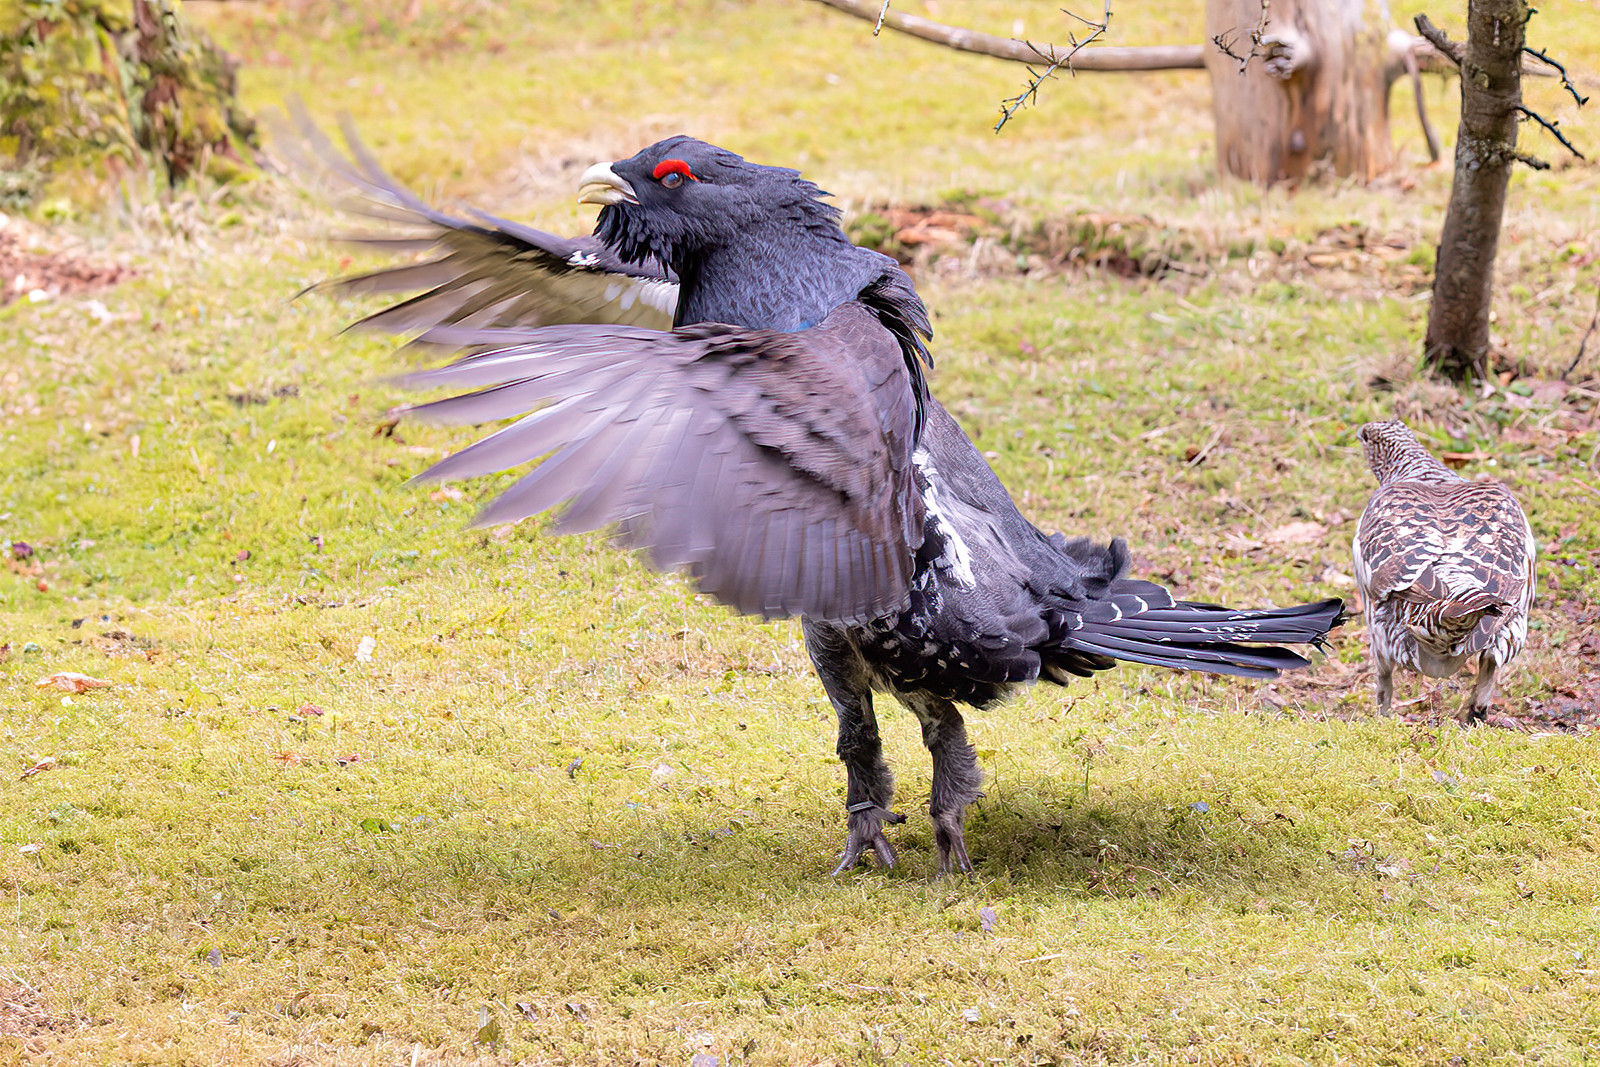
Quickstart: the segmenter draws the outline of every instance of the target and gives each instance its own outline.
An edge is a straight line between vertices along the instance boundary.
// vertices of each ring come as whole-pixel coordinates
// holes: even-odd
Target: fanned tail
[[[1254,677],[1276,677],[1280,671],[1307,667],[1311,660],[1278,644],[1321,646],[1328,632],[1344,620],[1343,601],[1337,598],[1283,608],[1238,610],[1210,604],[1173,600],[1169,592],[1154,583],[1126,579],[1114,582],[1109,598],[1086,605],[1077,619],[1064,619],[1069,629],[1058,642],[1063,654],[1051,665],[1074,675],[1107,665],[1095,662],[1099,658],[1137,662],[1183,670]]]

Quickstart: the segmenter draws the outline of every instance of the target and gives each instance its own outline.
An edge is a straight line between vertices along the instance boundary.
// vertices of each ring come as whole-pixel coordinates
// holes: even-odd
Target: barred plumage
[[[1536,545],[1527,518],[1512,493],[1501,483],[1468,481],[1451,471],[1425,450],[1402,421],[1366,423],[1359,432],[1366,461],[1379,483],[1357,526],[1352,547],[1357,580],[1364,602],[1380,712],[1391,709],[1394,667],[1404,667],[1434,678],[1453,676],[1471,658],[1477,656],[1477,678],[1464,710],[1467,718],[1482,717],[1496,697],[1498,676],[1523,648],[1535,589]]]

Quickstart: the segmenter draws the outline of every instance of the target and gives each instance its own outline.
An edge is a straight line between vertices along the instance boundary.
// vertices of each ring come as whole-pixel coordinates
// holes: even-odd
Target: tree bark
[[[1521,104],[1521,60],[1530,10],[1526,0],[1468,0],[1466,47],[1461,51],[1461,110],[1451,196],[1436,258],[1435,280],[1424,347],[1425,361],[1450,378],[1460,381],[1487,374],[1492,279],[1510,169],[1517,158],[1516,145]],[[1437,30],[1436,46],[1447,53],[1449,43]],[[1417,24],[1426,36],[1433,26],[1421,15]]]
[[[1269,9],[1261,0],[1207,0],[1206,36],[1227,46],[1208,50],[1219,168],[1225,173],[1263,184],[1300,181],[1325,162],[1335,174],[1369,180],[1387,170],[1393,162],[1388,119],[1388,90],[1394,75],[1387,30],[1367,7],[1366,0],[1274,0]]]

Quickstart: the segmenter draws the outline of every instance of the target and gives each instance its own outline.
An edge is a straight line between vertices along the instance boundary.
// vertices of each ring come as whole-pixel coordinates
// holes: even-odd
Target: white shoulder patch
[[[927,524],[934,526],[945,542],[944,554],[935,561],[935,565],[942,574],[964,589],[973,589],[976,583],[968,547],[940,505],[941,476],[926,449],[918,448],[913,455],[913,463],[922,474],[927,486],[923,496]]]

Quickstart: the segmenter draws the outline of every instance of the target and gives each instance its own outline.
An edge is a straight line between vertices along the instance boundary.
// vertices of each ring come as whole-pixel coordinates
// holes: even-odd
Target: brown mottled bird
[[[1468,719],[1481,718],[1495,700],[1498,675],[1524,647],[1535,588],[1535,542],[1527,518],[1512,493],[1501,483],[1468,481],[1427,453],[1403,421],[1365,423],[1359,431],[1365,458],[1379,485],[1358,522],[1352,547],[1357,580],[1363,598],[1377,677],[1379,711],[1389,712],[1393,691],[1392,671],[1399,665],[1437,679],[1454,675],[1473,655],[1478,657],[1476,683],[1464,710]]]

